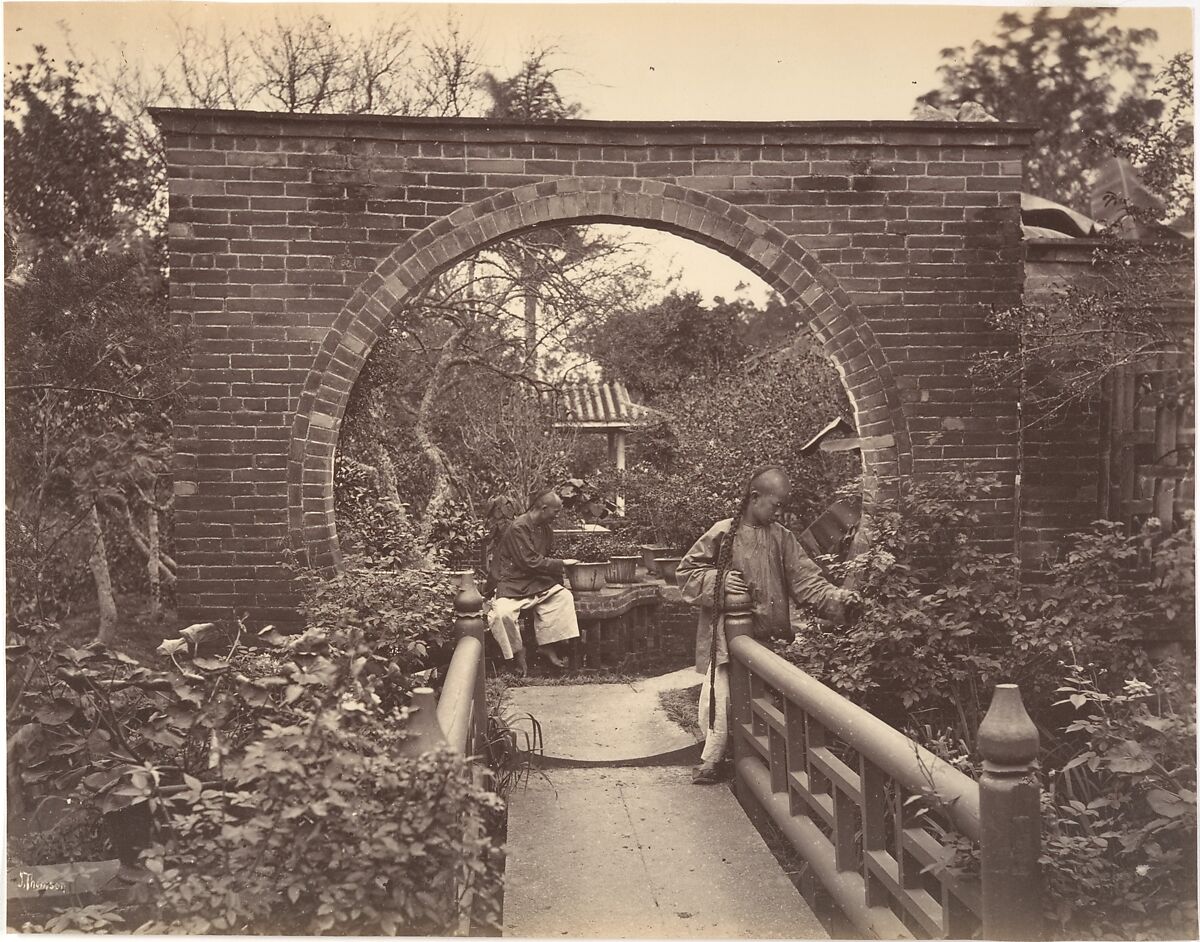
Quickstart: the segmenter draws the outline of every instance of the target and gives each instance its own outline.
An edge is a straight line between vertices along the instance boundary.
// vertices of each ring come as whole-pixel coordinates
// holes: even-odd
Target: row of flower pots
[[[612,556],[608,561],[594,562],[580,562],[569,565],[567,571],[572,589],[577,592],[589,592],[601,590],[607,584],[631,584],[637,581],[637,563],[642,562],[648,575],[660,577],[669,584],[675,584],[676,569],[682,557],[665,555],[671,552],[671,547],[656,545],[641,546],[641,556],[625,555]]]

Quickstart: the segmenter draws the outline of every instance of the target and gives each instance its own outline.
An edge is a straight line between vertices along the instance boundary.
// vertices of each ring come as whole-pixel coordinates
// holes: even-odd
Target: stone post
[[[978,731],[979,749],[984,761],[980,787],[983,938],[991,940],[1029,940],[1042,938],[1040,854],[1040,786],[1037,774],[1038,733],[1023,704],[1019,689],[1015,684],[997,684],[991,705]]]
[[[446,745],[446,739],[436,716],[437,698],[432,688],[422,687],[413,690],[406,736],[398,749],[400,756],[413,757]]]
[[[478,755],[486,732],[487,705],[486,700],[484,647],[486,636],[486,622],[482,615],[483,599],[476,586],[473,570],[464,570],[455,573],[460,588],[454,600],[456,637],[460,640],[469,637],[477,639],[480,645],[479,659],[473,695],[471,742],[469,746],[469,754]]]
[[[736,776],[737,762],[748,754],[741,731],[752,720],[750,678],[747,669],[736,660],[730,650],[729,672],[731,720],[730,736],[735,772],[735,793],[748,814],[758,814],[757,802]],[[753,636],[754,619],[751,597],[747,594],[726,591],[724,603],[724,622],[723,629],[730,649],[734,639],[741,636]]]

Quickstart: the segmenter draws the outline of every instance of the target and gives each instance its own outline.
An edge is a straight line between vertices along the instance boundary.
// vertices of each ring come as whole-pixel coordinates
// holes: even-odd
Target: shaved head
[[[790,490],[790,483],[787,475],[782,469],[771,467],[760,472],[753,477],[748,486],[751,493],[781,495]]]
[[[553,522],[557,517],[562,507],[562,500],[554,489],[548,489],[535,493],[530,502],[528,514],[540,523],[548,524]]]
[[[778,520],[783,506],[790,497],[790,483],[786,472],[779,467],[771,466],[758,470],[751,478],[744,498],[743,509],[749,522],[758,526],[766,526]]]
[[[535,495],[530,505],[531,509],[537,509],[555,507],[561,506],[562,500],[554,489],[548,489]]]

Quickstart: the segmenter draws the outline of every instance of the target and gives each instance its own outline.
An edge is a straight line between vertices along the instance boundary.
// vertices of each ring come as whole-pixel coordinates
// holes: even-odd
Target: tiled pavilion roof
[[[666,419],[665,414],[653,408],[634,402],[624,384],[620,381],[606,382],[593,381],[564,386],[559,392],[559,402],[568,417],[562,424],[582,431],[627,429],[636,426],[649,424]]]

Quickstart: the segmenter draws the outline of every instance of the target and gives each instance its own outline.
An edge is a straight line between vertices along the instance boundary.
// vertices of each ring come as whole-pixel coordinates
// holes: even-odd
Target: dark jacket
[[[496,596],[506,598],[524,598],[536,595],[555,585],[561,584],[565,569],[562,560],[549,558],[553,540],[553,532],[549,525],[534,523],[526,513],[513,519],[497,545],[497,583]]]

